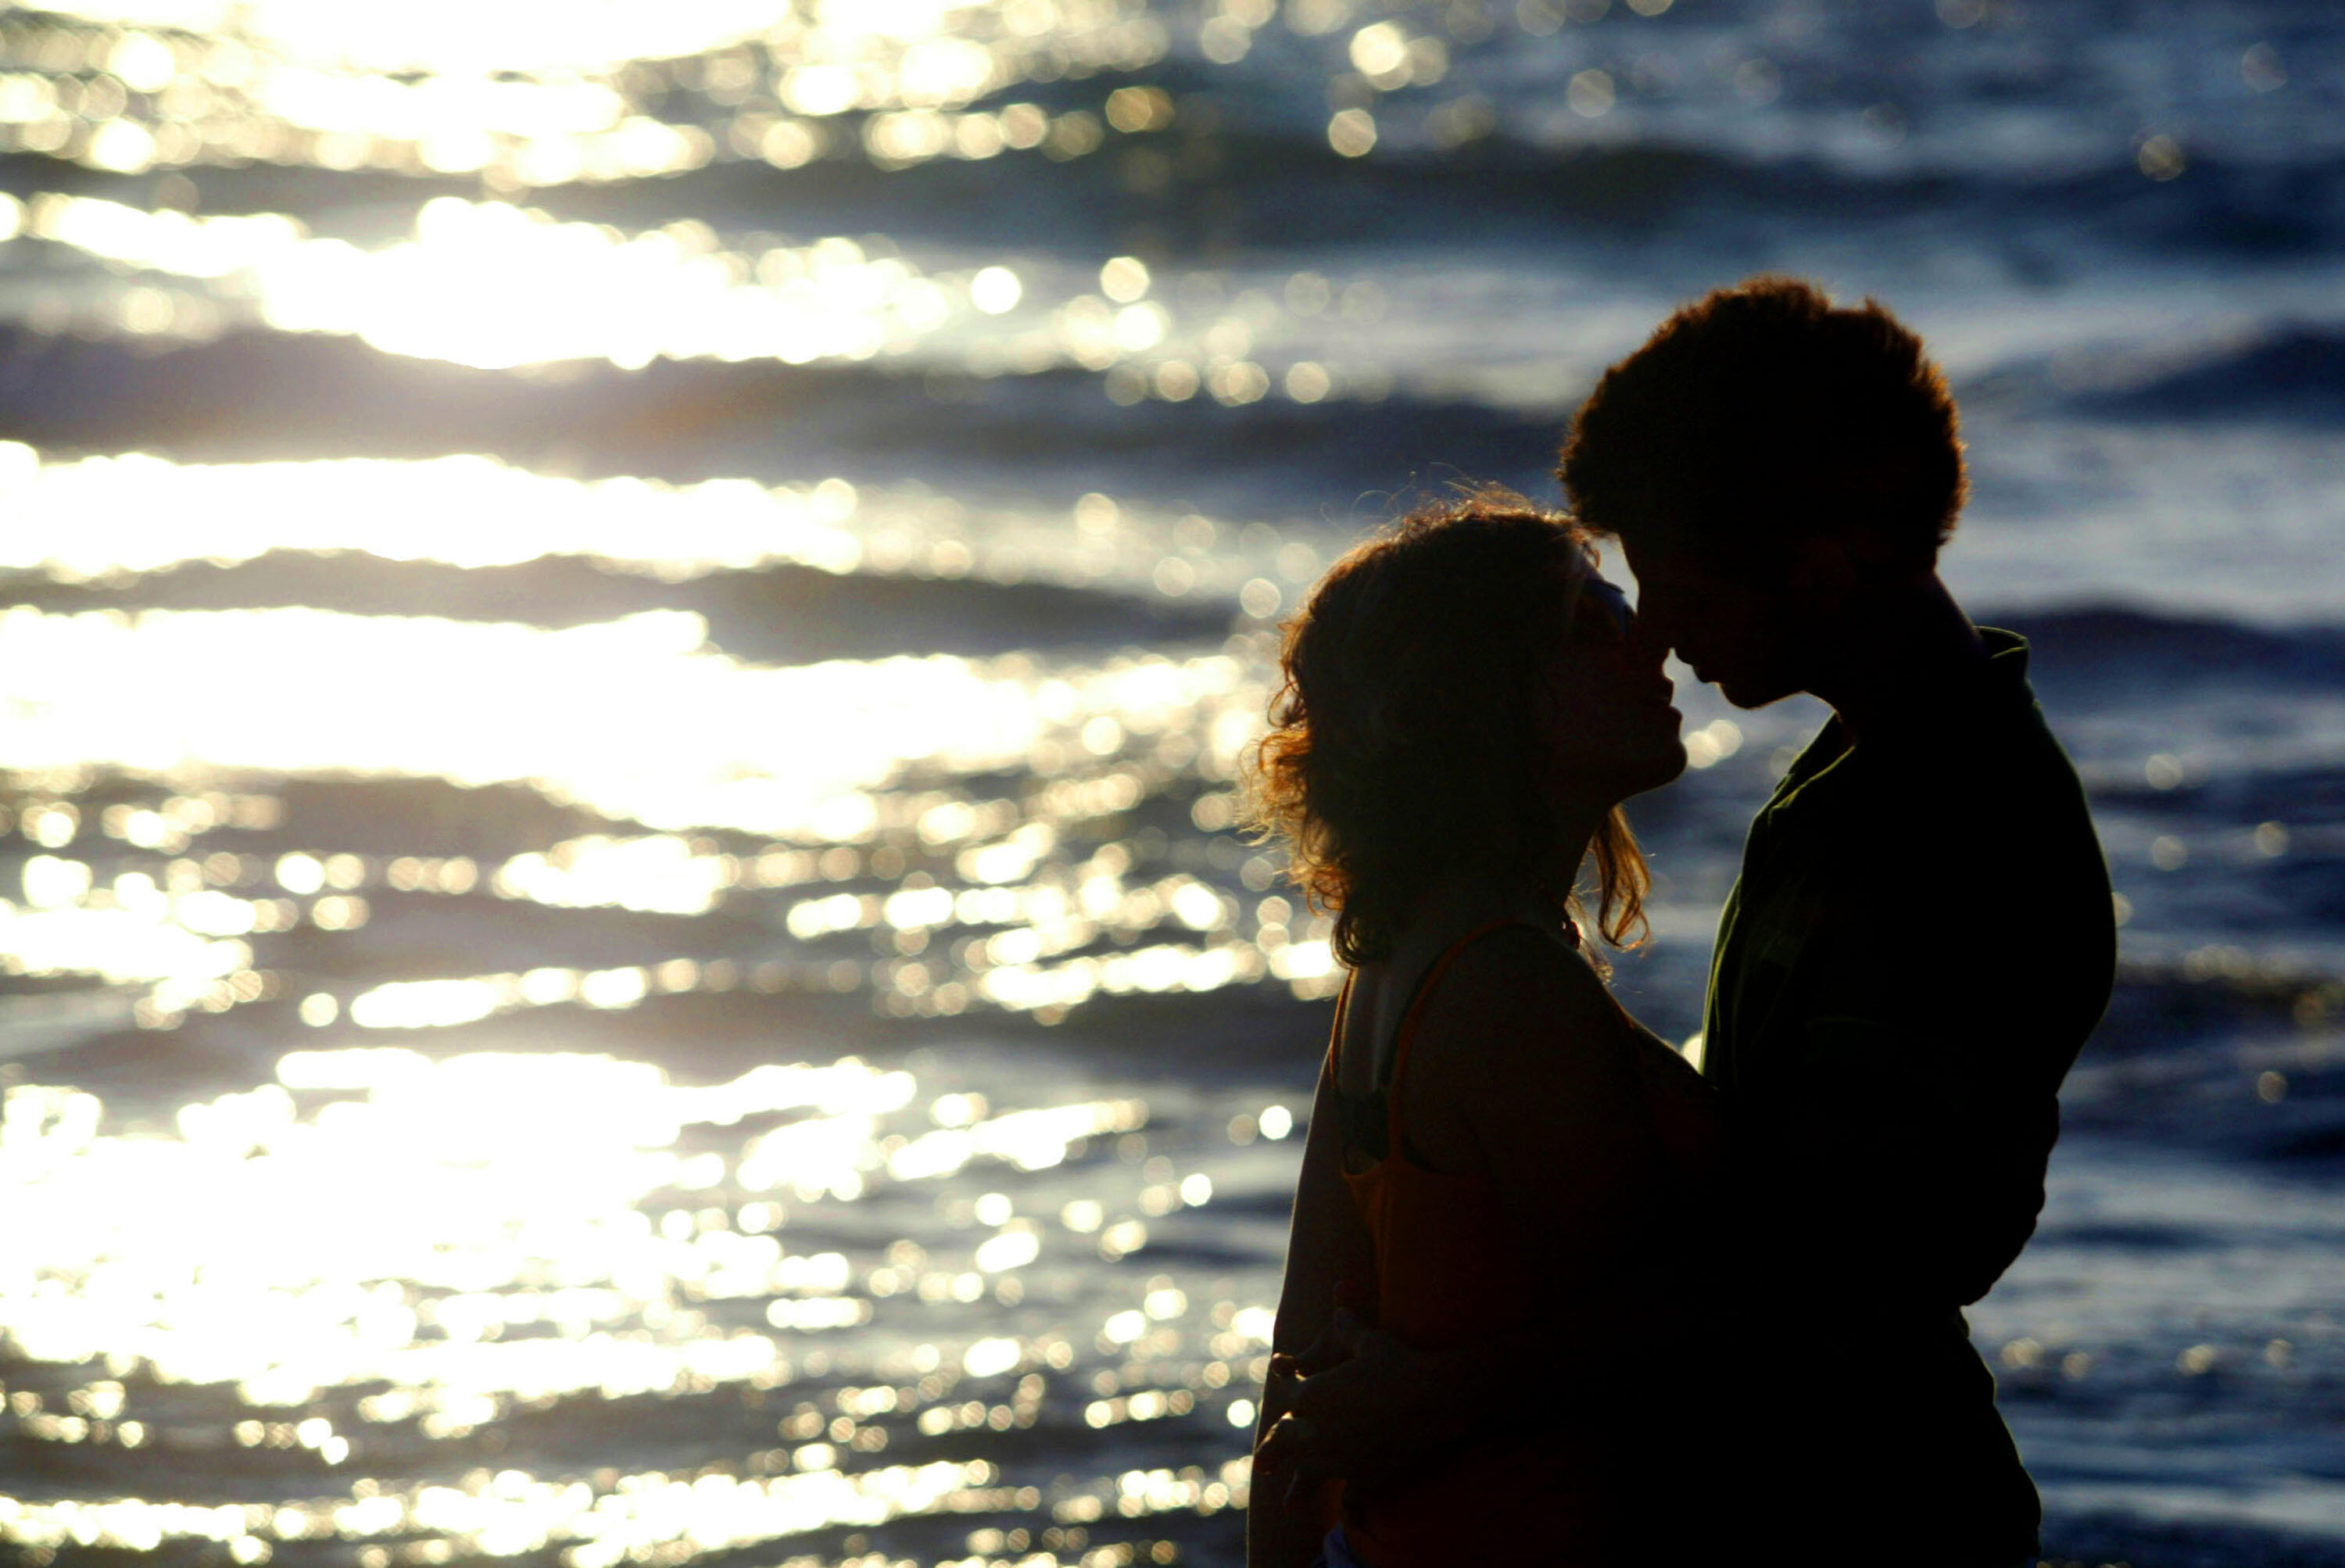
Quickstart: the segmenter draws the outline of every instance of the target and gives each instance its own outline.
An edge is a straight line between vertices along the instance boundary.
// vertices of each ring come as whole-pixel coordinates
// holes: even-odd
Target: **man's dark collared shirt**
[[[1718,1323],[1760,1385],[1749,1395],[1755,1422],[1731,1461],[1755,1526],[1803,1534],[1805,1546],[1896,1552],[1916,1562],[2017,1559],[2035,1550],[2040,1512],[1962,1317],[2015,1258],[2040,1212],[2062,1079],[2107,1003],[2115,965],[2114,918],[2107,874],[2077,777],[2046,725],[2025,678],[2027,644],[2015,634],[1981,628],[1991,657],[1958,681],[1922,693],[1854,740],[1835,718],[1800,756],[1754,822],[1716,947],[1706,1023],[1704,1072],[1724,1096],[1739,1141],[1730,1228],[1743,1245]]]

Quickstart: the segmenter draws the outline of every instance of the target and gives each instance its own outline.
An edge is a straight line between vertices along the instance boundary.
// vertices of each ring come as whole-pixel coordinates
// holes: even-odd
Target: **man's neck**
[[[1816,662],[1807,689],[1831,705],[1851,736],[1859,736],[1887,715],[1954,682],[1986,661],[1986,648],[1974,626],[1934,572],[1885,591],[1863,595],[1836,624],[1822,628],[1815,641]]]

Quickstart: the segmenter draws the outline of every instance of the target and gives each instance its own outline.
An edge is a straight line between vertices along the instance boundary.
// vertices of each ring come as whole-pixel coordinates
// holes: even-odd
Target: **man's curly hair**
[[[1906,564],[1929,565],[1953,532],[1967,491],[1954,400],[1919,338],[1871,299],[1860,308],[1837,307],[1811,283],[1764,276],[1712,293],[1674,313],[1640,349],[1609,369],[1577,415],[1558,471],[1580,522],[1603,535],[1708,549],[1747,563],[1766,558],[1783,540],[1861,524],[1874,527]]]
[[[1335,952],[1351,966],[1387,956],[1398,924],[1446,871],[1476,856],[1510,868],[1549,868],[1559,905],[1569,901],[1577,866],[1552,866],[1554,827],[1547,778],[1546,686],[1582,588],[1596,572],[1589,535],[1575,524],[1503,490],[1488,489],[1422,508],[1338,560],[1284,629],[1282,687],[1270,708],[1271,730],[1256,749],[1248,795],[1252,826],[1285,842],[1291,876],[1315,908],[1335,911]],[[1641,929],[1647,869],[1625,818],[1617,807],[1608,814],[1594,841],[1600,933],[1619,946]]]

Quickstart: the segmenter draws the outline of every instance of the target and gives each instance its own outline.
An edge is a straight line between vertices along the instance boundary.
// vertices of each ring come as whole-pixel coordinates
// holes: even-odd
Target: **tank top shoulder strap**
[[[1391,1078],[1378,1088],[1385,1103],[1387,1151],[1397,1151],[1404,1148],[1400,1108],[1402,1082],[1406,1070],[1419,1022],[1437,985],[1457,956],[1470,945],[1495,932],[1525,922],[1513,917],[1501,917],[1477,926],[1447,946],[1418,983],[1398,1028]]]
[[[1335,1089],[1338,1082],[1338,1053],[1357,971],[1347,971],[1336,995],[1328,1046],[1323,1064],[1323,1076],[1331,1089]]]
[[[1386,1145],[1381,1142],[1387,1121],[1383,1113],[1384,1091],[1376,1088],[1363,1097],[1344,1094],[1339,1086],[1339,1054],[1357,971],[1348,972],[1337,995],[1328,1049],[1323,1065],[1323,1075],[1345,1145],[1367,1151],[1381,1158]]]

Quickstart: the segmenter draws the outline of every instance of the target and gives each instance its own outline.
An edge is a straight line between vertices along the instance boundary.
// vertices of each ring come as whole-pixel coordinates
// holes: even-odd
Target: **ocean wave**
[[[2156,360],[2110,365],[2072,396],[2073,405],[2086,412],[2144,420],[2296,422],[2322,425],[2345,423],[2345,331],[2336,326],[2278,323],[2244,336],[2162,355]]]
[[[1242,409],[1243,442],[1280,446],[1300,426],[1315,453],[1357,428],[1348,411],[1387,400],[1494,409],[1447,452],[1405,439],[1402,454],[1509,476],[1543,470],[1556,428],[1600,372],[1680,296],[1719,280],[1706,246],[1654,267],[1625,262],[1599,206],[1723,180],[1702,221],[1745,255],[1829,242],[1820,230],[1780,234],[1754,217],[1755,164],[1633,147],[1556,162],[1493,151],[1472,180],[1437,179],[1433,200],[1522,200],[1527,213],[1569,219],[1572,233],[1544,236],[1494,211],[1448,223],[1432,208],[1397,232],[1410,163],[1342,168],[1277,197],[1278,243],[1306,229],[1318,253],[1230,271],[1143,227],[1153,264],[1117,253],[1134,235],[1053,223],[1048,254],[983,234],[929,244],[915,232],[792,244],[766,233],[686,222],[608,229],[558,200],[529,208],[437,197],[417,209],[411,239],[365,249],[287,212],[205,218],[50,192],[25,208],[30,258],[56,280],[0,330],[0,417],[36,439],[103,446],[111,427],[238,431],[253,423],[428,447],[440,425],[519,427],[559,388],[562,420],[645,447],[734,436],[754,445],[776,422],[836,407],[835,445],[898,439],[904,392],[961,411],[917,423],[949,448],[974,431],[990,455],[1076,444],[1120,462],[1197,417],[1115,412],[1157,402]],[[2091,304],[2066,287],[2031,307],[1939,322],[1933,333],[1974,407],[2137,417],[2335,416],[2345,399],[2334,333],[2320,327],[2269,326],[2249,340],[2177,333],[2170,313],[2199,311],[2188,298]],[[2309,281],[2260,288],[2253,310],[2267,323],[2319,314],[2322,297]],[[416,372],[387,391],[371,353],[493,372],[487,380]],[[2033,277],[2029,239],[1989,215],[2013,270]],[[1801,210],[1847,209],[1827,182],[1792,192]],[[1959,223],[1958,199],[1931,186],[1917,211]],[[886,214],[792,209],[843,229]],[[1031,223],[1058,198],[1056,185],[1019,209]],[[1447,248],[1432,261],[1414,247],[1428,235]],[[1377,459],[1369,482],[1388,484],[1395,465]],[[1324,223],[1311,214],[1319,199],[1345,209]],[[1583,164],[1601,169],[1584,189],[1570,183]]]
[[[2199,684],[2247,684],[2333,690],[2345,683],[2345,627],[2316,625],[2289,627],[2259,626],[2231,619],[2159,614],[2134,607],[2085,606],[1989,617],[2031,639],[2031,676],[2040,687],[2083,679],[2106,691],[2113,684],[2159,691]]]
[[[945,160],[898,169],[829,160],[787,171],[730,163],[628,188],[543,189],[531,199],[553,212],[598,221],[659,223],[685,193],[691,210],[785,212],[802,233],[883,231],[903,242],[946,235],[955,241],[1083,250],[1117,248],[1138,223],[1161,254],[1179,260],[1244,247],[1437,246],[1468,232],[1485,243],[1638,244],[1686,220],[1701,225],[1700,250],[1720,254],[1771,239],[1907,222],[1969,230],[2016,271],[2039,282],[2084,267],[2075,243],[2079,222],[2123,248],[2267,258],[2330,252],[2345,234],[2345,159],[2314,158],[2281,164],[2202,156],[2181,178],[2148,180],[2121,143],[2097,156],[2045,165],[1849,157],[1813,148],[1776,154],[1753,149],[1748,140],[1658,136],[1615,142],[1543,142],[1500,131],[1452,149],[1397,149],[1357,159],[1333,151],[1322,125],[1270,123],[1060,162],[1009,158],[973,166]],[[1209,203],[1212,223],[1170,221],[1195,202]]]
[[[2091,1499],[2085,1506],[2071,1506],[2056,1486],[2046,1502],[2045,1533],[2052,1550],[2088,1563],[2130,1559],[2158,1563],[2169,1568],[2228,1568],[2246,1563],[2288,1563],[2301,1568],[2345,1568],[2345,1548],[2327,1532],[2224,1516],[2219,1502],[2208,1507],[2206,1520],[2146,1520],[2141,1510],[2110,1506],[2087,1487],[2076,1488]]]
[[[321,555],[276,550],[235,566],[197,561],[125,579],[66,584],[24,578],[5,582],[8,601],[56,614],[97,609],[238,610],[306,607],[354,615],[417,616],[570,628],[655,610],[687,610],[704,617],[712,647],[746,663],[777,665],[941,653],[980,657],[1022,649],[1199,643],[1226,635],[1237,608],[1226,601],[1172,600],[1052,583],[1004,583],[880,573],[837,573],[790,564],[705,574],[676,583],[570,556],[467,567],[431,561],[391,561],[360,554]]]
[[[1231,246],[1440,245],[1467,231],[1486,241],[1638,241],[1651,226],[1698,219],[1716,249],[1734,244],[1734,226],[1763,219],[1803,233],[1907,219],[1970,229],[2022,272],[2064,274],[2082,259],[2064,260],[2081,219],[2110,239],[2155,250],[2276,257],[2332,250],[2345,232],[2345,159],[2316,158],[2277,163],[2202,155],[2181,178],[2148,181],[2124,149],[2047,166],[1839,157],[1822,149],[1759,152],[1747,141],[1660,135],[1627,141],[1545,143],[1499,131],[1450,150],[1390,150],[1365,159],[1339,156],[1315,122],[1226,127],[1196,138],[1154,137],[1067,162],[1013,156],[974,164],[947,159],[892,169],[849,158],[779,170],[757,162],[719,162],[660,179],[535,189],[528,201],[563,219],[651,229],[682,211],[717,214],[807,235],[883,233],[902,243],[943,237],[956,244],[1112,252],[1144,224],[1155,252],[1172,260],[1225,253]],[[267,168],[202,170],[207,211],[264,213],[310,195],[320,208],[361,199],[392,207],[470,188],[440,178]],[[1210,202],[1212,223],[1168,222],[1186,203]],[[1147,169],[1162,177],[1135,179],[1134,154]]]
[[[721,474],[784,478],[815,460],[886,473],[910,466],[993,467],[1030,476],[1041,463],[1084,484],[1150,482],[1176,495],[1344,504],[1363,493],[1468,476],[1533,485],[1551,463],[1561,430],[1556,419],[1467,401],[1401,396],[1224,406],[1207,397],[1119,406],[1098,374],[1067,368],[992,379],[885,361],[816,366],[659,359],[634,372],[599,362],[527,372],[486,371],[385,353],[350,338],[247,330],[185,345],[56,336],[0,326],[0,435],[51,449],[110,452],[134,447],[215,461],[492,453],[539,467],[685,481]]]
[[[2334,1164],[2345,1156],[2345,1058],[2337,1052],[2337,1020],[2345,1009],[2345,977],[2295,966],[2259,965],[2236,950],[2195,952],[2178,962],[2124,962],[2108,1011],[2062,1090],[2063,1119],[2067,1129],[2274,1164]]]

